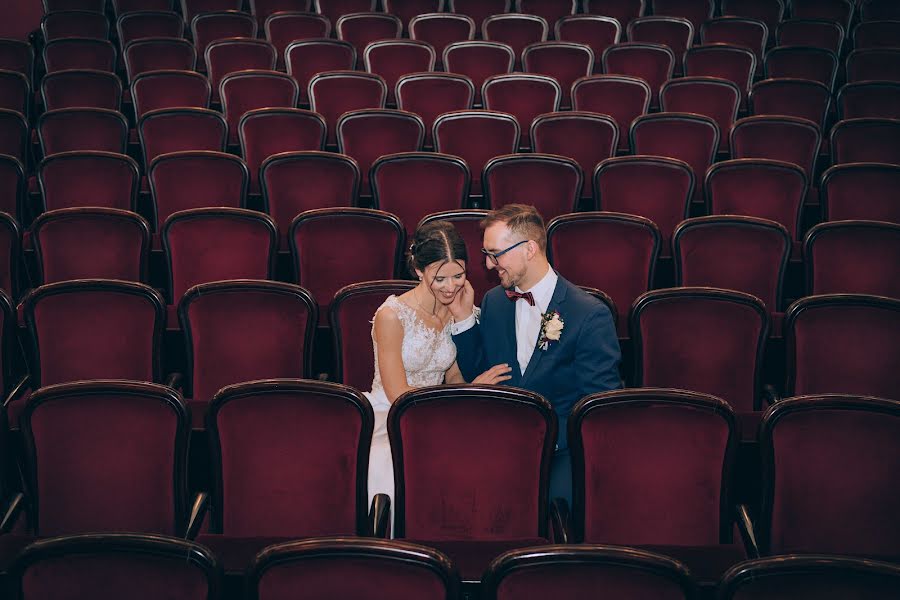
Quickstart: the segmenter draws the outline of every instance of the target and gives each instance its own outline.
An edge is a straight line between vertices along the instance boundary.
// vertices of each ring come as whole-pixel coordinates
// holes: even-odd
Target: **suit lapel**
[[[537,346],[533,352],[521,381],[523,386],[535,372],[544,355],[551,351],[553,344],[546,350],[542,350]],[[562,277],[558,275],[558,279],[550,302],[548,305],[547,312],[555,310],[559,310],[560,305],[565,301],[567,289],[566,284]]]

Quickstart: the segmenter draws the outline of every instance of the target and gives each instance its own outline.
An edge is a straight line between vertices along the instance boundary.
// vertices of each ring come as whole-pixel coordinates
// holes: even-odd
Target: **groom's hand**
[[[507,380],[511,379],[511,368],[508,364],[505,363],[494,366],[475,378],[472,382],[474,384],[487,384],[494,385]]]
[[[455,321],[458,323],[468,318],[472,315],[474,308],[474,290],[468,280],[464,284],[448,307]]]

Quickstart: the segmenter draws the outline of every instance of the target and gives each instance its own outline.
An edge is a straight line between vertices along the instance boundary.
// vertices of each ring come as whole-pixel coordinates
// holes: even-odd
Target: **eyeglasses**
[[[489,258],[494,265],[497,266],[499,265],[499,258],[503,255],[516,248],[517,247],[530,241],[526,239],[516,243],[509,247],[496,253],[492,253],[483,248],[482,247],[481,251],[484,255]]]

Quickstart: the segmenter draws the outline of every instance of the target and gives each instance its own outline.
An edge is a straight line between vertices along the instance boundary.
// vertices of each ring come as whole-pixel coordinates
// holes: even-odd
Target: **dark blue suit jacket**
[[[551,402],[559,419],[558,449],[567,448],[567,419],[575,403],[588,394],[620,388],[621,384],[619,370],[620,350],[613,320],[609,309],[601,302],[560,276],[547,311],[558,311],[564,323],[559,341],[550,343],[546,350],[535,349],[525,372],[521,374],[517,356],[515,325],[515,303],[508,299],[503,288],[498,286],[490,290],[482,300],[480,324],[453,337],[457,347],[457,361],[464,378],[469,382],[495,364],[506,363],[510,365],[512,378],[503,384],[538,392]]]

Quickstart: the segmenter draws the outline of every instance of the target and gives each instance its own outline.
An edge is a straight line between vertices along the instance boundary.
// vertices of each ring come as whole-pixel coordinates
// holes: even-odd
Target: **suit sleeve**
[[[577,343],[575,360],[578,366],[576,373],[581,397],[598,392],[621,388],[621,377],[619,371],[621,355],[618,339],[610,312],[605,306],[600,306],[586,320],[581,329]]]
[[[488,368],[482,335],[484,327],[483,323],[486,312],[487,302],[483,300],[479,322],[470,328],[452,337],[457,349],[457,364],[465,381],[470,382]]]

